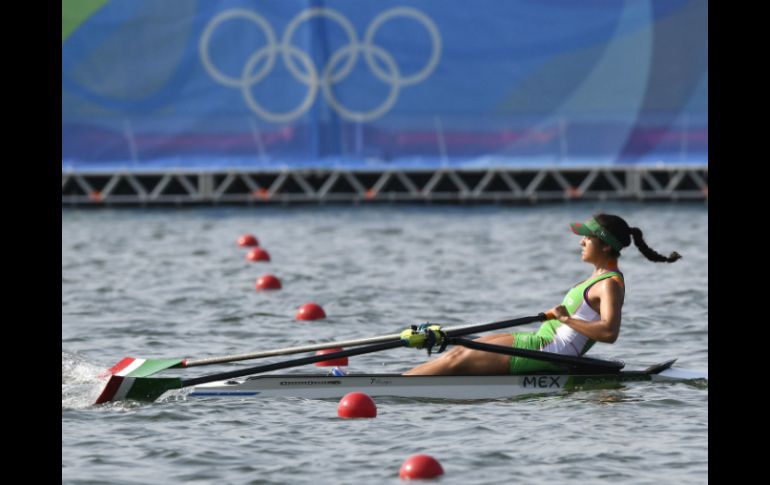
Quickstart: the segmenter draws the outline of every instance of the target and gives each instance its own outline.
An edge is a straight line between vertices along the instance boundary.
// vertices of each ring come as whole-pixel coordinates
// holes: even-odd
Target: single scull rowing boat
[[[478,350],[543,360],[556,364],[566,370],[555,374],[541,373],[511,376],[405,376],[398,374],[362,374],[337,377],[299,374],[254,376],[263,373],[412,345],[409,340],[387,336],[384,342],[323,354],[191,378],[171,377],[146,377],[160,370],[182,366],[180,359],[124,359],[106,373],[110,377],[95,404],[125,400],[151,402],[169,391],[188,388],[194,397],[217,396],[292,396],[314,398],[339,398],[352,391],[365,392],[373,396],[389,396],[464,399],[484,399],[559,392],[590,387],[616,387],[624,382],[634,381],[707,379],[708,374],[672,368],[675,359],[636,371],[623,370],[625,363],[582,356],[572,356],[489,344],[462,338],[473,333],[500,329],[548,319],[548,314],[537,315],[444,331],[426,329],[425,337],[438,334],[444,344],[435,339],[431,343],[419,344],[417,348],[427,348],[429,353],[433,346],[440,345],[440,351],[448,344],[459,345]],[[208,359],[198,365],[260,357],[267,353],[258,353]],[[294,353],[308,348],[288,348],[279,352]],[[144,361],[136,367],[137,360]]]
[[[363,392],[373,397],[437,398],[459,400],[506,398],[538,394],[551,394],[574,390],[617,387],[625,382],[642,381],[686,381],[707,380],[707,373],[673,368],[675,359],[637,371],[623,371],[612,373],[580,373],[483,376],[406,376],[398,374],[355,374],[343,376],[326,376],[315,374],[289,374],[254,376],[244,379],[213,382],[194,386],[188,396],[193,397],[297,397],[315,399],[333,398],[338,399],[351,392]]]

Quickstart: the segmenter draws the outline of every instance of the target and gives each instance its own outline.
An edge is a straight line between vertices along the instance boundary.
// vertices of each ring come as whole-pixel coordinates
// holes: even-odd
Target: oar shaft
[[[625,366],[622,362],[607,361],[588,357],[580,357],[526,349],[522,349],[513,347],[506,347],[478,342],[460,338],[451,338],[450,343],[467,347],[472,349],[528,358],[568,365],[588,369],[600,369],[613,372],[618,371]]]
[[[456,329],[449,329],[445,330],[449,337],[458,337],[467,335],[470,333],[479,333],[511,327],[539,321],[546,321],[549,317],[543,313],[539,313],[538,315],[507,320],[485,324],[474,325]],[[468,332],[468,330],[472,330],[472,332]]]
[[[405,342],[400,339],[400,334],[391,341],[348,350],[290,360],[282,362],[247,368],[195,378],[182,380],[183,387],[240,377],[310,364],[318,362],[374,352],[405,346]],[[485,324],[473,325],[455,329],[447,332],[450,337],[467,335],[473,333],[499,329],[548,319],[545,314],[541,313],[535,316],[526,317]],[[321,348],[328,348],[328,345]]]
[[[393,334],[384,336],[345,341],[324,343],[278,349],[273,350],[206,358],[186,361],[185,367],[189,367],[254,359],[276,356],[294,354],[339,347],[347,347],[373,344],[392,341],[396,340],[400,338],[400,334]]]
[[[322,343],[264,351],[190,360],[186,360],[183,367],[190,367],[248,360],[268,357],[301,353],[338,347],[350,347],[395,341],[400,339],[400,333],[381,336],[343,341]],[[479,333],[547,319],[542,313],[535,317],[527,317],[479,325],[471,325],[444,329],[451,336],[464,335],[467,330],[472,330]],[[327,354],[327,358],[321,360],[330,360]]]
[[[398,340],[384,343],[326,354],[307,357],[281,362],[259,366],[241,369],[229,372],[215,374],[182,380],[182,387],[235,378],[266,372],[305,365],[327,360],[331,360],[340,358],[369,353],[405,346],[404,341]]]

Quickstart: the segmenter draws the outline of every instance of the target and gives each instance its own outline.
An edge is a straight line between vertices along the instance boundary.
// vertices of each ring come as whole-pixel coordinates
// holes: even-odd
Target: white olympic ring
[[[303,10],[290,21],[279,44],[271,24],[258,13],[245,9],[233,9],[225,11],[212,18],[201,35],[199,47],[202,64],[212,78],[227,87],[240,88],[247,106],[256,114],[267,121],[281,123],[289,122],[303,115],[313,105],[320,87],[327,102],[341,117],[360,122],[370,121],[380,117],[392,108],[402,87],[418,83],[426,79],[435,69],[439,62],[442,47],[440,34],[434,22],[424,13],[409,7],[397,7],[382,12],[368,25],[363,42],[359,42],[355,29],[347,18],[333,9],[323,7]],[[410,17],[419,22],[429,34],[432,45],[431,55],[427,63],[416,73],[403,77],[393,56],[381,47],[374,44],[374,38],[379,28],[394,17]],[[247,20],[257,25],[264,35],[266,44],[251,54],[242,70],[240,79],[226,75],[215,66],[210,56],[209,47],[213,33],[224,22],[238,18]],[[363,54],[364,60],[375,77],[391,87],[384,102],[370,111],[355,111],[344,106],[333,94],[332,85],[341,81],[349,75],[358,60],[359,53]],[[271,72],[279,53],[289,72],[300,82],[308,86],[308,93],[295,109],[282,113],[274,113],[261,106],[254,97],[252,87],[262,81]],[[331,19],[341,27],[348,37],[348,43],[333,53],[319,75],[314,62],[309,55],[291,43],[297,28],[302,22],[321,16]],[[346,55],[347,59],[337,72],[333,71]],[[296,66],[297,59],[304,68],[304,72]],[[262,66],[256,72],[252,72],[261,62]],[[374,57],[379,59],[382,65],[375,62]]]

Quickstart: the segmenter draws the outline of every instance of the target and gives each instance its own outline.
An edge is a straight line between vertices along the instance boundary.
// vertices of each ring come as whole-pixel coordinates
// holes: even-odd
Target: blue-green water
[[[427,453],[438,459],[446,471],[440,482],[463,484],[707,483],[708,477],[708,389],[682,384],[641,383],[614,390],[583,391],[561,396],[467,403],[389,399],[379,401],[376,419],[346,420],[336,417],[337,401],[290,399],[196,400],[179,394],[152,404],[121,403],[92,407],[103,383],[95,375],[124,357],[203,357],[397,333],[406,326],[428,320],[451,326],[489,322],[536,313],[557,304],[570,286],[590,274],[591,267],[580,260],[579,238],[568,231],[567,222],[582,221],[598,210],[619,214],[644,231],[647,242],[661,253],[678,250],[685,258],[673,264],[648,263],[633,246],[626,249],[619,265],[626,276],[627,293],[620,339],[613,345],[597,344],[588,355],[624,359],[629,365],[649,364],[678,356],[681,368],[708,370],[708,209],[700,205],[585,204],[514,208],[221,208],[166,210],[63,210],[62,218],[62,483],[398,483],[399,466],[412,454]],[[354,371],[401,372],[427,359],[423,350],[398,349],[350,358]],[[254,233],[273,259],[268,263],[249,263],[235,239],[247,232]],[[298,307],[310,300],[322,304],[329,318],[311,323],[293,320]],[[282,279],[283,290],[257,293],[253,287],[258,276],[270,272]],[[190,377],[281,359],[273,359],[176,371]],[[287,372],[324,371],[310,365]]]

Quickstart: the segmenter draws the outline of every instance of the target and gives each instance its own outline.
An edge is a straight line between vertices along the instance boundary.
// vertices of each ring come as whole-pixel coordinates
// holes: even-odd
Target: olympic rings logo
[[[200,39],[199,50],[203,66],[214,80],[227,87],[239,88],[248,107],[260,117],[270,122],[283,123],[291,121],[303,115],[313,104],[320,88],[328,104],[343,118],[360,122],[370,121],[380,117],[392,108],[398,97],[401,88],[421,82],[434,71],[439,61],[441,52],[441,38],[435,23],[423,13],[411,7],[397,7],[382,12],[368,25],[363,42],[359,42],[356,30],[347,18],[332,8],[308,8],[294,17],[287,26],[279,44],[272,27],[264,17],[253,11],[245,9],[232,9],[220,13],[207,24]],[[389,52],[373,43],[374,37],[383,24],[397,17],[407,17],[418,21],[428,32],[432,45],[431,55],[423,68],[410,76],[403,76],[396,61]],[[214,65],[209,51],[212,35],[222,24],[233,19],[245,19],[255,24],[264,34],[266,45],[256,50],[247,60],[239,78],[226,75]],[[346,78],[354,67],[361,53],[372,74],[389,86],[389,92],[383,103],[369,111],[357,111],[346,107],[333,95],[332,86]],[[349,43],[332,54],[320,74],[309,55],[292,44],[293,37],[299,25],[314,17],[325,17],[337,23],[344,30]],[[252,88],[266,78],[273,68],[278,54],[293,77],[308,87],[308,92],[295,109],[281,113],[272,112],[264,108],[254,97]],[[304,68],[304,72],[298,67],[297,62]]]

